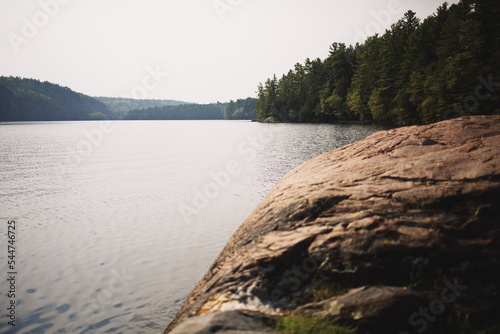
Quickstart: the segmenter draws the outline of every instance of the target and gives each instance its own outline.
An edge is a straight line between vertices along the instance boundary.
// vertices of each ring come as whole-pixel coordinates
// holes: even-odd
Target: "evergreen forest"
[[[275,76],[258,85],[257,116],[261,121],[271,116],[281,121],[304,122],[370,122],[402,125],[428,123],[467,115],[488,114],[499,114],[500,64],[500,0],[463,0],[450,6],[446,3],[439,7],[435,14],[421,21],[413,11],[406,12],[403,17],[382,34],[369,37],[363,44],[348,46],[342,43],[332,43],[327,59],[306,60],[303,64],[297,63],[294,68],[280,78]]]

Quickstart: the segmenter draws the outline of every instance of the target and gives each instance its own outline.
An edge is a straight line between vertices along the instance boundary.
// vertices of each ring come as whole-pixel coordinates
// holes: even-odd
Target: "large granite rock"
[[[461,330],[500,332],[499,301],[500,267],[500,116],[477,116],[460,118],[426,126],[407,127],[376,133],[361,141],[327,153],[303,164],[285,176],[270,192],[233,236],[205,276],[193,291],[176,317],[164,333],[232,333],[222,325],[213,327],[213,322],[226,318],[229,311],[246,310],[233,318],[281,317],[285,315],[318,317],[357,327],[361,332],[376,333],[457,333]],[[260,321],[257,327],[248,327],[247,333],[273,333],[267,326],[269,321]],[[233,329],[235,325],[227,322],[227,328]],[[197,330],[186,330],[186,324]]]

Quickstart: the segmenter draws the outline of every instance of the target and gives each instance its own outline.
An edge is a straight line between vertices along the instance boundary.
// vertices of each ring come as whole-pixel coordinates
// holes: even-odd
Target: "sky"
[[[326,0],[0,0],[0,75],[31,78],[52,82],[91,96],[124,97],[155,99],[168,99],[199,103],[221,102],[256,96],[257,85],[275,74],[279,77],[306,59],[327,58],[330,44],[337,42],[355,44],[376,33],[382,33],[411,9],[422,19],[434,13],[444,0],[352,0],[348,1]]]

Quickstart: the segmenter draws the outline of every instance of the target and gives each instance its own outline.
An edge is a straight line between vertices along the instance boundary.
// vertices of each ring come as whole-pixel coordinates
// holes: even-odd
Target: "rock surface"
[[[165,333],[231,333],[235,326],[229,320],[265,317],[279,318],[285,315],[302,315],[322,318],[357,327],[363,333],[414,333],[421,332],[458,333],[458,328],[468,328],[469,332],[499,333],[500,237],[500,116],[477,116],[450,120],[426,126],[407,127],[376,133],[361,141],[329,152],[303,164],[285,176],[270,192],[236,232],[204,277],[193,291],[180,311]],[[273,333],[265,321],[256,321],[260,324],[240,333]],[[240,312],[228,317],[228,312]]]
[[[278,118],[274,116],[270,116],[272,117],[269,117],[263,120],[262,123],[280,123],[285,122],[285,120],[281,120]]]
[[[189,319],[183,322],[170,333],[175,334],[209,334],[213,333],[224,334],[280,334],[264,324],[268,318],[262,313],[238,310],[236,311],[231,311],[212,313]]]

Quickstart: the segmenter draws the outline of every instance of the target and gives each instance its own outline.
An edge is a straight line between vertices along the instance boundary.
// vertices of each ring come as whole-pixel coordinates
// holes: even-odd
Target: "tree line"
[[[402,18],[383,34],[371,36],[362,44],[347,46],[342,43],[333,43],[330,48],[329,56],[325,59],[306,60],[304,64],[297,63],[293,69],[279,79],[275,76],[258,85],[257,117],[262,120],[272,116],[283,121],[312,122],[360,121],[402,125],[428,123],[465,115],[488,114],[499,114],[500,58],[500,2],[496,0],[464,0],[450,6],[445,2],[435,13],[421,22],[413,11],[406,12]]]
[[[252,120],[256,118],[256,98],[248,98],[246,99],[240,99],[236,101],[231,101],[227,103],[197,104],[186,104],[171,106],[158,106],[151,108],[132,110],[124,113],[120,118],[127,120],[192,120],[196,119],[213,120],[223,119],[230,120]]]
[[[225,103],[201,104],[189,104],[184,102],[169,100],[142,100],[98,97],[94,98],[75,92],[68,88],[51,83],[17,77],[2,77],[0,79],[0,122],[21,121],[54,121],[77,120],[115,120],[119,119],[128,120],[184,120],[241,119],[248,120],[256,118],[256,98],[242,99]]]
[[[104,103],[110,111],[118,117],[123,114],[131,110],[138,110],[142,109],[153,108],[159,106],[177,105],[186,104],[186,102],[171,100],[145,99],[122,98],[108,97],[96,97],[94,98]]]
[[[4,122],[9,121],[49,121],[110,119],[112,115],[106,106],[101,102],[90,97],[73,91],[68,88],[47,82],[43,82],[33,79],[24,79],[17,77],[0,77],[0,121]]]

